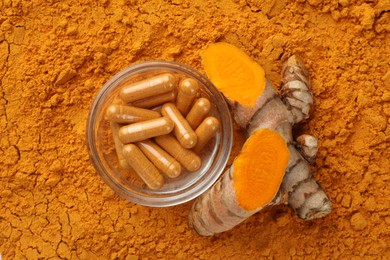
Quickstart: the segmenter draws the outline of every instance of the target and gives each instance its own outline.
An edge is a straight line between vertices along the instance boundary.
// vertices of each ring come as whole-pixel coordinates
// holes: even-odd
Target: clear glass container
[[[97,172],[106,184],[119,195],[130,201],[141,205],[157,207],[166,207],[180,204],[190,201],[203,193],[219,178],[225,167],[231,151],[233,134],[231,116],[227,105],[222,95],[205,76],[194,69],[181,63],[165,61],[146,61],[128,67],[111,78],[101,89],[97,94],[91,106],[87,120],[86,141],[91,161]],[[174,74],[180,79],[190,77],[198,81],[200,88],[200,95],[209,99],[212,106],[209,115],[216,117],[220,123],[220,127],[216,135],[200,155],[202,162],[200,169],[195,172],[189,172],[183,169],[182,174],[176,178],[165,178],[165,183],[160,190],[149,190],[133,170],[124,169],[119,165],[111,130],[110,124],[104,117],[105,111],[118,95],[120,90],[124,85],[168,72]]]

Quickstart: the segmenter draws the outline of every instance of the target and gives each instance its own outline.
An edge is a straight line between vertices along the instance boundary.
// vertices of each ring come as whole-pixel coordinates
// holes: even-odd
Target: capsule
[[[199,86],[197,81],[191,78],[185,78],[180,82],[179,87],[178,93],[176,101],[176,105],[178,109],[182,114],[184,117],[188,113],[194,100],[195,99],[199,89]]]
[[[128,144],[123,146],[123,153],[125,158],[127,162],[134,170],[150,189],[154,190],[158,190],[163,186],[164,182],[164,178],[157,169],[148,159],[136,145],[132,144]]]
[[[195,131],[197,135],[198,139],[198,141],[196,145],[193,149],[194,153],[199,153],[210,140],[214,137],[220,126],[218,119],[214,117],[206,117]]]
[[[165,135],[163,136],[159,136],[154,138],[157,144],[161,147],[179,162],[189,171],[195,171],[199,169],[201,165],[201,160],[199,156],[197,155],[192,151],[188,149],[183,148],[181,145],[174,136],[170,135]]]
[[[192,129],[196,129],[202,121],[208,114],[211,108],[211,106],[210,101],[206,98],[199,98],[194,104],[191,109],[189,113],[187,114],[186,119],[190,125]]]
[[[106,118],[110,121],[118,123],[122,123],[126,124],[138,122],[161,117],[161,116],[159,112],[141,108],[133,107],[134,106],[120,105],[112,104],[107,108],[106,113]]]
[[[139,100],[132,102],[131,105],[142,108],[150,108],[161,105],[168,102],[172,101],[175,99],[176,95],[175,91],[171,91],[169,92],[153,96]]]
[[[148,120],[124,126],[119,129],[118,137],[121,142],[125,144],[141,141],[153,137],[170,133],[174,127],[174,123],[168,118],[164,117],[160,117],[160,118]]]
[[[173,103],[167,103],[162,106],[161,112],[163,116],[171,119],[175,125],[174,130],[175,135],[178,140],[183,147],[189,149],[195,146],[197,141],[197,137],[194,131],[190,126],[187,121]]]
[[[161,148],[157,144],[149,140],[145,140],[140,142],[136,143],[137,146],[156,167],[170,178],[178,177],[181,173],[181,165],[171,156]]]
[[[167,73],[153,77],[137,82],[133,83],[122,88],[119,95],[122,100],[128,103],[131,102],[149,97],[168,92],[173,90],[177,82],[176,78],[173,74]]]
[[[111,128],[116,151],[119,164],[122,168],[128,169],[129,167],[129,165],[127,163],[122,151],[124,145],[123,144],[119,139],[118,134],[119,128],[120,130],[120,126],[119,124],[114,122],[110,122],[110,124]]]

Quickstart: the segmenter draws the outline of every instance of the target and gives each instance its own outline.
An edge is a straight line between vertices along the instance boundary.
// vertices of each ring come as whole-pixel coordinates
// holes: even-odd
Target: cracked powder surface
[[[163,1],[153,0],[43,1],[1,0],[0,6],[0,254],[2,259],[272,259],[390,259],[390,144],[390,36],[390,4],[388,0],[263,1],[249,0],[175,0]],[[209,42],[226,41],[239,47],[263,66],[272,83],[279,88],[281,65],[292,53],[302,56],[312,78],[315,106],[312,119],[297,132],[306,132],[319,137],[320,149],[313,171],[332,201],[334,208],[331,214],[322,219],[304,222],[285,206],[272,207],[255,215],[232,230],[210,238],[200,237],[187,227],[187,218],[192,202],[169,208],[149,208],[133,204],[119,197],[100,180],[89,161],[84,139],[87,113],[94,96],[104,83],[115,73],[136,62],[155,59],[173,60],[187,64],[201,71],[200,52]],[[236,155],[244,139],[237,137],[232,156]]]

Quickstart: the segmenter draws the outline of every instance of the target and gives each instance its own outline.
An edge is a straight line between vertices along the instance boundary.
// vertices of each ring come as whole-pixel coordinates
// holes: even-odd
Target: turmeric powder
[[[390,14],[387,0],[261,1],[249,0],[159,1],[110,0],[86,1],[3,0],[0,5],[0,254],[3,260],[14,259],[157,259],[389,259],[390,194],[389,183],[390,156],[389,141],[390,94],[388,89],[390,52],[389,25]],[[200,61],[200,53],[208,44],[221,41],[227,42],[239,47],[262,67],[273,86],[280,88],[282,64],[293,54],[300,54],[311,76],[314,104],[312,117],[294,134],[311,133],[318,138],[319,149],[314,165],[310,167],[333,203],[333,212],[324,218],[301,222],[291,209],[281,205],[266,208],[230,231],[210,237],[201,237],[188,228],[187,220],[192,203],[168,208],[149,208],[130,203],[118,196],[100,180],[90,163],[85,145],[85,122],[92,99],[104,83],[116,73],[135,62],[160,59],[182,62],[204,73]],[[237,128],[230,164],[241,149],[245,138]]]

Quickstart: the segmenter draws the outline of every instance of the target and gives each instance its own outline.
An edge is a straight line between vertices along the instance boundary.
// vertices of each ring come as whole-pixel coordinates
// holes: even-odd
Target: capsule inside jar
[[[160,75],[127,85],[121,89],[120,94],[121,99],[126,102],[130,102],[139,100],[160,94],[162,94],[173,90],[175,86],[177,81],[175,76],[170,73]]]

